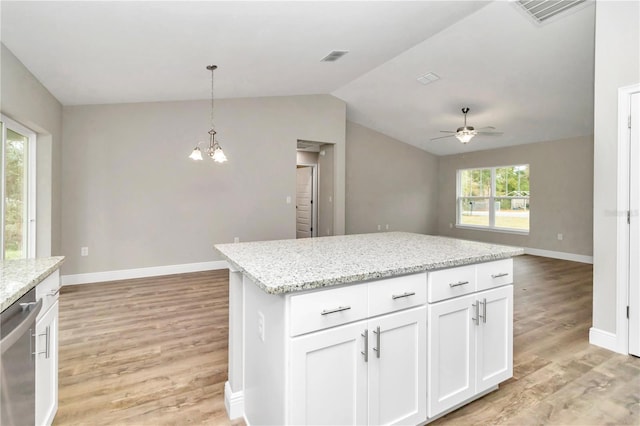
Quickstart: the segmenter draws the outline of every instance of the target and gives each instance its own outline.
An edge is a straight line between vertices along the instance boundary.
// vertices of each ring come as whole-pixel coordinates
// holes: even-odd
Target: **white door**
[[[477,349],[477,374],[476,393],[486,390],[512,377],[513,373],[513,351],[512,347],[513,337],[513,286],[509,285],[475,294],[480,306],[479,310],[480,318],[476,339]]]
[[[309,166],[297,166],[296,209],[296,238],[308,238],[312,236],[312,215],[313,173],[313,168]]]
[[[367,424],[367,364],[363,355],[365,339],[362,335],[367,326],[365,321],[314,333],[293,339],[291,344],[290,405],[291,409],[288,424],[301,425],[355,425]]]
[[[629,353],[640,357],[640,261],[640,219],[639,213],[640,209],[640,93],[633,93],[631,97],[630,161],[629,165],[630,175],[629,187],[630,191],[630,222],[629,248],[630,252],[629,263],[630,267],[629,274]]]
[[[476,323],[475,295],[469,295],[429,305],[428,310],[427,342],[428,360],[428,417],[433,417],[466,400],[475,394],[475,355]]]
[[[426,322],[426,307],[419,308],[387,315],[369,322],[370,337],[369,342],[369,424],[378,425],[401,424],[418,424],[426,420]]]

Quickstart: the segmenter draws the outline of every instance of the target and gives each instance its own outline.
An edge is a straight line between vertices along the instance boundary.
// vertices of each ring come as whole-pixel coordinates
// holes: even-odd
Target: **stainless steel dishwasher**
[[[35,421],[35,329],[36,318],[42,306],[42,300],[36,302],[34,288],[0,314],[0,322],[1,326],[0,335],[0,425],[9,426],[33,425]]]

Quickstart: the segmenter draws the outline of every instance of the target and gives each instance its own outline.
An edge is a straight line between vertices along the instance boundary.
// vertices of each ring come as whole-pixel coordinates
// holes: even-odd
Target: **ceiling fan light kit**
[[[462,127],[458,127],[456,131],[440,131],[443,133],[450,133],[450,135],[433,138],[431,140],[435,140],[449,137],[454,136],[463,144],[469,143],[474,136],[479,135],[501,135],[503,132],[494,132],[495,127],[489,126],[477,130],[472,126],[467,126],[467,113],[471,110],[467,107],[465,107],[461,110],[464,116],[464,124]],[[485,131],[482,129],[487,129],[490,131]]]

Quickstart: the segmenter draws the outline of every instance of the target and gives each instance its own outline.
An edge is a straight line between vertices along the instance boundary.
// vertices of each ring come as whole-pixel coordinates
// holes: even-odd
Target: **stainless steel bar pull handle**
[[[364,357],[364,361],[367,362],[368,362],[368,329],[365,329],[361,336],[364,337],[364,351],[361,351],[361,353]]]
[[[491,277],[495,279],[496,278],[505,277],[503,276],[507,276],[510,274],[505,272],[504,273],[492,274]]]
[[[486,298],[481,302],[477,302],[480,304],[482,304],[483,310],[483,314],[478,316],[483,319],[483,323],[486,323]]]
[[[58,295],[58,292],[59,294],[61,288],[59,286],[58,288],[50,291],[47,295],[50,296],[54,296]]]
[[[39,334],[38,336],[45,336],[45,347],[44,351],[38,352],[38,354],[44,354],[46,359],[50,358],[50,326],[47,326],[44,333]]]
[[[379,358],[380,358],[381,354],[380,339],[381,332],[380,334],[380,327],[378,326],[374,332],[375,335],[376,333],[376,347],[373,348],[373,349],[376,353],[376,357]]]
[[[487,321],[487,302],[485,297],[483,300],[483,314],[482,319],[483,317],[483,323],[486,323]]]
[[[456,283],[451,283],[449,284],[451,288],[464,285],[469,284],[469,281],[460,281]]]
[[[472,306],[475,310],[475,317],[476,318],[472,317],[472,321],[474,321],[476,325],[479,325],[479,303],[477,300],[476,303],[473,303]]]
[[[407,297],[412,296],[416,294],[415,292],[405,292],[405,293],[398,295],[392,295],[392,299],[394,300]]]
[[[329,310],[323,310],[321,313],[321,315],[326,315],[340,312],[348,310],[352,309],[351,308],[350,306],[341,306],[337,308]]]

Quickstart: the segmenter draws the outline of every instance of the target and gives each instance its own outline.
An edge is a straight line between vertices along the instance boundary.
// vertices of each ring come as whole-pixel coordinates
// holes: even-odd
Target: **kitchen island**
[[[230,418],[244,417],[249,424],[415,424],[428,422],[492,390],[512,375],[513,257],[523,253],[523,249],[434,236],[396,232],[305,239],[215,245],[229,263],[229,376],[225,388],[225,402]]]

